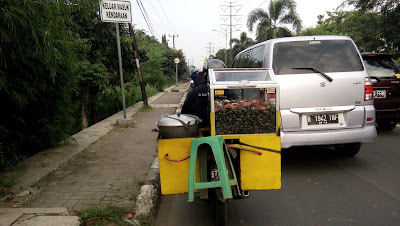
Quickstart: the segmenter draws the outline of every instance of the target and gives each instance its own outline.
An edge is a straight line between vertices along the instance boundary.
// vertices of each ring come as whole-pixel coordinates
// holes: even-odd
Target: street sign
[[[175,64],[179,64],[180,63],[180,59],[179,58],[175,58],[174,61]]]
[[[101,0],[100,3],[101,20],[104,22],[125,23],[129,23],[132,21],[131,8],[131,2],[129,1],[123,1],[105,0]]]

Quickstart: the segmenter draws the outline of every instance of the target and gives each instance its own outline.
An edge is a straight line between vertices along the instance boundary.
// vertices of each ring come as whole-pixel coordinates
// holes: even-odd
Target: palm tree
[[[297,35],[299,33],[302,27],[300,18],[296,11],[296,4],[294,0],[271,0],[269,7],[268,12],[264,10],[259,8],[254,10],[250,12],[247,22],[247,26],[249,31],[253,31],[253,28],[257,22],[256,31],[256,40],[259,42],[269,39],[279,37],[292,36],[292,33],[286,28],[278,25],[287,24],[292,25]]]
[[[235,38],[232,39],[231,42],[233,45],[232,51],[233,55],[234,56],[241,51],[255,44],[254,40],[252,38],[248,37],[246,32],[242,32],[239,39]]]

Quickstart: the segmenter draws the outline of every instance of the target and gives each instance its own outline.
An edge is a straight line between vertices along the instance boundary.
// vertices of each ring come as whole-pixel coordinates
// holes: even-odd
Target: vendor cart
[[[181,115],[167,116],[169,120],[176,121],[174,125],[180,132],[179,138],[169,134],[165,140],[161,132],[158,141],[158,154],[160,170],[161,190],[162,195],[188,193],[188,202],[194,201],[196,191],[200,199],[214,200],[216,207],[217,225],[227,225],[227,201],[234,199],[248,198],[250,190],[268,190],[281,188],[281,156],[280,139],[279,86],[272,69],[209,69],[209,104],[208,108],[210,125],[206,128],[199,128],[198,133],[188,132],[186,136],[182,136],[182,130],[192,128],[198,121],[182,120]],[[189,114],[184,117],[191,117]]]

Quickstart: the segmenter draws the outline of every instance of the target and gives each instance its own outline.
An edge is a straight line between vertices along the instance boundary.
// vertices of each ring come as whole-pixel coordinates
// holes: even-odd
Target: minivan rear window
[[[363,57],[366,69],[368,73],[371,77],[375,77],[381,79],[387,79],[385,78],[391,79],[396,78],[395,74],[400,74],[400,71],[389,55],[385,55],[379,56],[380,55],[368,56],[363,56]]]
[[[273,68],[276,75],[289,74],[297,74],[314,73],[310,70],[292,69],[293,68],[315,68],[322,72],[340,72],[363,71],[363,65],[356,49],[353,43],[349,40],[312,40],[308,41],[282,42],[274,44],[273,55]]]

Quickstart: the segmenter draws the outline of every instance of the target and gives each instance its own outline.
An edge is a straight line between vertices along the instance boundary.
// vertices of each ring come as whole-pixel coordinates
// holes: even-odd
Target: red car
[[[374,104],[376,111],[376,117],[378,129],[383,130],[393,130],[400,121],[400,67],[392,58],[391,54],[381,53],[362,53],[362,55],[366,69],[371,78],[373,84]]]

